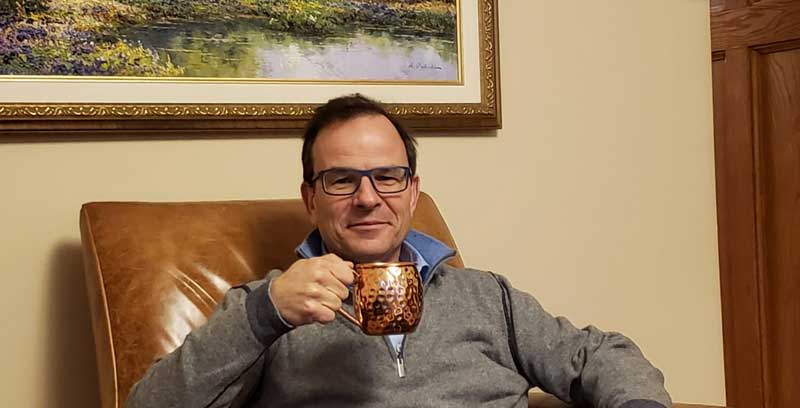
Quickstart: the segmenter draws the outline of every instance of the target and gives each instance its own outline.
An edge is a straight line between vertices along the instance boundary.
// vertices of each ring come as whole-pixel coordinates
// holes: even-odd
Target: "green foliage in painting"
[[[259,15],[267,17],[268,23],[272,28],[297,32],[309,32],[316,33],[333,31],[347,22],[353,20],[352,11],[338,6],[337,2],[325,2],[313,0],[287,0],[283,1],[269,0],[258,0],[256,4]]]
[[[261,15],[269,18],[269,24],[273,27],[297,32],[324,33],[350,29],[354,26],[379,26],[387,28],[418,30],[433,32],[454,32],[456,20],[456,10],[454,1],[429,0],[425,1],[365,1],[343,0],[256,0],[257,12]]]
[[[67,0],[53,0],[47,13],[23,12],[14,20],[0,29],[0,75],[104,75],[127,76],[179,76],[183,71],[168,61],[162,61],[156,53],[143,47],[120,40],[108,41],[108,37],[114,28],[122,24],[133,24],[142,21],[141,13],[129,6],[111,1],[94,0],[78,3]]]
[[[170,60],[169,54],[157,52],[125,39],[120,35],[125,30],[155,23],[176,24],[183,22],[210,22],[247,21],[261,28],[313,36],[347,32],[359,28],[430,33],[436,35],[456,32],[456,0],[0,0],[0,75],[104,75],[127,76],[181,76],[184,70]],[[202,65],[205,55],[185,55],[181,59]]]

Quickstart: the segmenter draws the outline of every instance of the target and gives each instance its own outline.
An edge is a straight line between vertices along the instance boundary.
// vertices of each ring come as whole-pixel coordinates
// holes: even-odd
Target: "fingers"
[[[355,275],[352,262],[344,261],[333,253],[325,256],[297,261],[272,282],[272,300],[275,306],[284,318],[290,323],[296,326],[314,322],[328,323],[334,320],[336,312],[342,307],[342,301],[349,296],[349,290],[347,286],[353,283]]]
[[[308,324],[316,322],[321,323],[328,323],[335,320],[336,312],[341,306],[341,300],[335,295],[329,293],[326,295],[316,295],[306,298],[303,302],[298,305],[298,316],[302,324]]]
[[[322,307],[317,310],[312,317],[312,321],[324,324],[330,323],[336,319],[336,312],[328,308]]]
[[[336,311],[317,300],[308,298],[299,304],[294,304],[297,309],[293,311],[296,313],[297,323],[291,323],[296,326],[314,323],[316,322],[325,324],[333,321],[336,317]]]
[[[329,254],[320,258],[325,264],[336,279],[344,285],[350,285],[353,283],[355,276],[354,264],[352,262],[343,260],[335,254]]]
[[[336,255],[330,254],[318,259],[319,265],[316,266],[314,275],[315,281],[343,300],[349,296],[349,290],[347,286],[353,284],[355,277],[355,273],[352,262],[343,261]]]
[[[343,285],[342,283],[335,279],[330,285],[324,286],[328,291],[340,301],[344,300],[348,298],[350,294],[348,287]]]
[[[308,299],[317,303],[323,307],[327,308],[334,312],[335,312],[341,308],[343,299],[331,290],[331,289],[317,285],[311,284],[308,289],[307,292]]]

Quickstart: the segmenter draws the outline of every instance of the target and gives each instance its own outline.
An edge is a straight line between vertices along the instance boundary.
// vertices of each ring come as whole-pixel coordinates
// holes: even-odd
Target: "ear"
[[[315,226],[317,225],[316,214],[316,206],[314,201],[315,195],[315,191],[314,186],[306,182],[302,182],[300,187],[301,193],[302,198],[311,223]]]
[[[409,187],[411,194],[411,214],[413,215],[415,212],[418,200],[420,189],[420,179],[418,175],[416,175],[410,180],[411,184]]]

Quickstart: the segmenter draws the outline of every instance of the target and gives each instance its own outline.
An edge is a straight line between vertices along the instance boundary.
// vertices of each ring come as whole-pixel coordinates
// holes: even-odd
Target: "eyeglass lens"
[[[325,173],[322,178],[323,186],[326,192],[333,194],[352,194],[357,190],[361,182],[362,172],[351,169],[334,169]],[[406,169],[402,167],[391,167],[387,168],[379,168],[371,170],[369,174],[373,185],[378,192],[389,193],[403,191],[406,187],[407,182]]]

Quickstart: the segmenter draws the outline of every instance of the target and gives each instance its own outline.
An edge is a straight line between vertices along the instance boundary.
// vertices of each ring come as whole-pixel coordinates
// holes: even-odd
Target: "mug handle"
[[[358,320],[348,312],[342,308],[341,307],[338,311],[339,314],[352,323],[360,328],[362,324],[359,320]]]
[[[342,307],[337,312],[344,317],[344,318],[360,328],[362,327],[362,322],[357,319],[351,314],[348,312]],[[356,278],[360,277],[359,276],[358,272],[354,271]],[[354,297],[352,289],[350,289],[351,295],[352,296]]]

